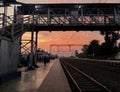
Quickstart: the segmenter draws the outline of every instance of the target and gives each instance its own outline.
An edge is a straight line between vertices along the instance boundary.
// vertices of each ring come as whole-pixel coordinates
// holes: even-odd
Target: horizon
[[[48,52],[50,52],[50,45],[53,44],[81,44],[83,45],[88,44],[93,40],[95,40],[93,39],[99,40],[100,44],[103,42],[104,42],[104,36],[103,36],[98,32],[100,31],[93,31],[95,32],[89,31],[82,31],[78,32],[74,31],[64,31],[66,32],[60,31],[55,31],[51,32],[47,31],[40,31],[38,34],[38,48],[40,48]],[[31,34],[28,32],[24,34],[23,33],[22,39],[27,39],[28,41],[31,37]],[[61,54],[66,53],[68,53],[69,51],[69,48],[67,47],[60,47],[61,53]],[[78,50],[78,52],[82,52],[81,51],[82,46],[78,47],[73,46],[72,49],[72,51]],[[53,49],[53,53],[54,51],[56,55],[57,49],[55,46]],[[70,53],[74,53],[72,52],[70,52]]]

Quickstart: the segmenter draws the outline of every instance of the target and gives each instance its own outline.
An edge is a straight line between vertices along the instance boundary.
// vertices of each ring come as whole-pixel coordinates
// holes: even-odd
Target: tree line
[[[105,42],[104,40],[104,42],[100,44],[98,39],[97,41],[96,39],[91,41],[87,46],[87,44],[83,46],[82,51],[83,52],[79,54],[76,50],[75,54],[77,57],[90,58],[105,59],[115,59],[115,57],[118,53],[119,51],[120,53],[120,43],[117,42],[117,39],[118,41],[120,37],[119,32],[120,31],[102,31],[100,32],[104,37]]]

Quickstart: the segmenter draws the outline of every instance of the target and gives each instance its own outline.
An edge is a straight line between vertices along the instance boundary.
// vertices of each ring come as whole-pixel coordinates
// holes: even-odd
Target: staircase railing
[[[0,14],[0,35],[7,37],[13,40],[14,40],[23,34],[26,30],[30,28],[30,25],[33,21],[32,16],[29,15],[25,16],[21,15],[22,17],[16,19],[15,20],[13,16],[5,16],[4,14]]]

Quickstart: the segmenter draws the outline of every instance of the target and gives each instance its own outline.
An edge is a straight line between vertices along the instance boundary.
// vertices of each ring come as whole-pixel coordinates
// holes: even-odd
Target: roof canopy
[[[106,3],[115,4],[120,4],[120,0],[15,0],[22,3],[31,4],[71,4],[69,3],[74,4],[78,4],[76,3],[83,4],[95,4],[98,3],[96,4],[101,3],[99,4],[104,3],[108,4]]]

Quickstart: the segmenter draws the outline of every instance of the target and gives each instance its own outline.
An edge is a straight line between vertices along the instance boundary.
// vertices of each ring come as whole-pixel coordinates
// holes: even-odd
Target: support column
[[[52,54],[52,45],[50,45],[50,54]]]
[[[2,34],[4,34],[5,30],[4,26],[5,27],[6,18],[7,14],[7,7],[5,3],[4,4],[4,9],[3,18],[2,22],[3,20],[2,25]]]
[[[14,6],[14,12],[12,24],[11,36],[12,40],[14,36],[14,30],[15,32],[14,28],[15,30],[15,25],[17,18],[15,17],[17,17],[16,13],[17,15],[16,6],[15,4]]]
[[[50,8],[48,8],[48,20],[47,21],[49,26],[51,24],[51,20],[50,13]]]
[[[36,42],[35,44],[36,48],[36,52],[38,48],[38,31],[36,31],[36,40],[35,38]]]
[[[59,52],[59,44],[57,47],[57,52]]]
[[[69,45],[69,51],[71,51],[71,45]]]
[[[38,31],[36,31],[36,35],[35,42],[35,63],[34,64],[36,65],[33,65],[37,68],[38,67],[37,62],[37,55],[38,43]]]
[[[83,12],[83,5],[81,5],[81,15],[82,19],[81,20],[84,25],[83,20],[84,17]],[[80,9],[80,6],[79,7]]]
[[[33,14],[33,24],[31,34],[31,50],[30,57],[30,61],[29,65],[28,70],[32,70],[33,69],[34,59],[33,60],[34,56],[34,12]]]

